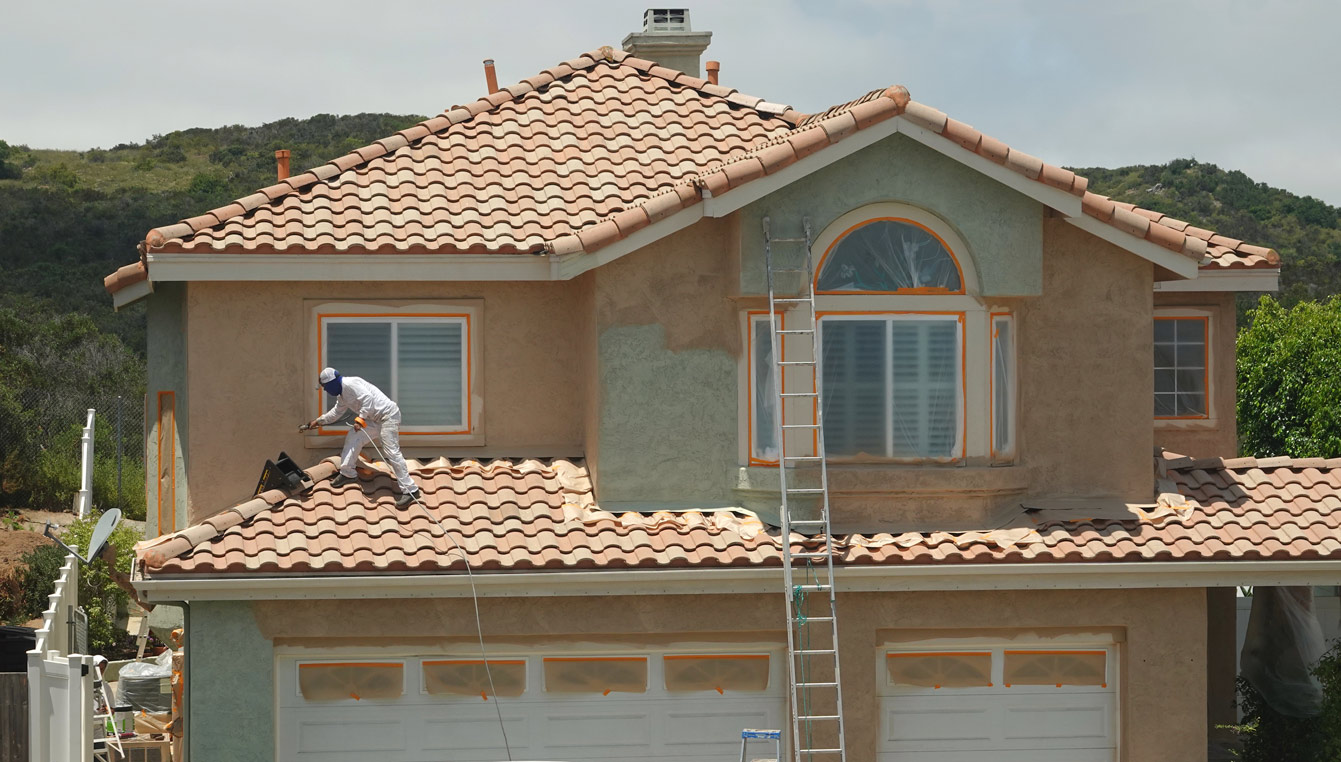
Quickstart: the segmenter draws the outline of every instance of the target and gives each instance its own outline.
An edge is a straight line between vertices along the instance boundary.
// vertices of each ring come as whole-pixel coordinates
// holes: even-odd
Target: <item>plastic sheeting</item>
[[[1321,711],[1323,696],[1321,685],[1310,672],[1326,652],[1326,643],[1319,623],[1313,610],[1313,595],[1311,587],[1255,587],[1250,615],[1240,660],[1241,673],[1263,697],[1269,706],[1279,713],[1290,717],[1313,717]]]
[[[526,691],[526,660],[489,660],[486,667],[485,660],[441,660],[422,662],[425,692],[431,695],[450,695],[479,696],[486,699],[491,695],[508,698],[519,697]],[[493,692],[489,689],[492,676]]]
[[[140,710],[151,713],[166,713],[171,710],[172,696],[171,682],[173,651],[166,650],[151,661],[139,661],[124,665],[118,672],[117,688],[120,700]]]
[[[1093,686],[1106,687],[1107,651],[1091,651],[1013,651],[1004,651],[1003,670],[1003,683],[1008,687],[1015,685]]]
[[[299,665],[299,688],[304,698],[311,701],[323,701],[379,699],[397,698],[403,694],[404,670],[403,664],[396,662],[381,663],[307,663]]]
[[[648,681],[647,659],[643,657],[582,657],[562,658],[544,658],[545,691],[553,693],[596,693],[607,695],[612,692],[631,693],[646,693]]]
[[[991,652],[946,652],[926,653],[887,653],[886,666],[891,683],[905,686],[943,688],[991,687],[992,657]]]
[[[764,654],[726,655],[719,654],[701,655],[676,655],[663,656],[664,678],[666,690],[673,693],[715,690],[719,695],[727,691],[762,691],[767,689],[769,682],[769,656]]]
[[[891,219],[873,221],[849,232],[825,259],[817,283],[819,293],[867,292],[890,293],[915,289],[945,293],[962,293],[963,286],[957,263],[938,237],[925,228],[907,221]]]

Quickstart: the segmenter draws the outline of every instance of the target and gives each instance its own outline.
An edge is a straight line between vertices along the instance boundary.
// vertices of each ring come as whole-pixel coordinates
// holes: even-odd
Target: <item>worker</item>
[[[348,412],[355,414],[354,423],[345,438],[338,474],[332,481],[332,486],[340,487],[357,480],[356,465],[358,456],[364,445],[376,438],[379,442],[380,452],[394,472],[400,493],[395,502],[396,507],[404,507],[419,498],[419,491],[409,474],[407,465],[399,447],[399,432],[401,413],[398,405],[373,384],[359,377],[345,377],[333,368],[327,367],[320,372],[318,387],[337,399],[335,405],[320,417],[299,427],[300,433],[336,421]]]

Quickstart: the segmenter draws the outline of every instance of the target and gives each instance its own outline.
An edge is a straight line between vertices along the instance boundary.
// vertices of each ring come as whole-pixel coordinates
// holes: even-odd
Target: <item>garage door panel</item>
[[[944,751],[924,751],[882,752],[877,757],[877,762],[1112,762],[1115,758],[1113,749],[1109,748],[1094,749],[1042,750]]]
[[[738,748],[740,731],[744,728],[779,728],[778,717],[759,702],[753,706],[746,705],[724,706],[703,698],[699,703],[699,707],[692,709],[679,707],[682,702],[668,703],[664,713],[664,744],[677,747],[713,745],[720,743],[722,739],[730,739]]]
[[[443,709],[442,717],[430,718],[423,723],[424,732],[419,736],[425,739],[419,746],[427,751],[477,751],[482,750],[503,753],[504,747],[496,713],[492,705],[488,705],[487,711],[467,710],[459,705]],[[514,747],[530,745],[529,718],[513,714],[505,709],[503,713],[504,726],[509,744]]]
[[[956,741],[987,740],[991,735],[984,728],[994,719],[989,707],[954,706],[942,701],[930,702],[916,702],[910,701],[888,704],[885,709],[886,740],[895,743],[934,741]]]
[[[540,727],[547,747],[566,749],[596,749],[620,747],[646,748],[650,746],[649,714],[645,711],[614,713],[615,707],[608,704],[604,706],[589,705],[583,709],[562,705],[562,709],[550,708],[545,711]],[[626,710],[630,702],[619,702]]]
[[[301,754],[326,754],[342,752],[387,752],[404,750],[405,727],[403,722],[392,719],[374,720],[351,720],[345,721],[300,721],[297,728],[297,751]]]
[[[1035,706],[1010,707],[1006,712],[1004,730],[1006,739],[1041,739],[1103,742],[1112,737],[1113,700],[1081,704],[1059,704],[1053,701],[1041,702]]]

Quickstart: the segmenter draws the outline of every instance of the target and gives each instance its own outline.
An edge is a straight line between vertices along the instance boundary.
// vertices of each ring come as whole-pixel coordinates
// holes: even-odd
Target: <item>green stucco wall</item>
[[[166,530],[183,529],[187,524],[189,498],[187,484],[188,398],[186,348],[186,310],[187,284],[178,282],[158,283],[147,302],[147,402],[145,407],[147,532],[151,537],[160,534],[158,523],[158,476],[161,470],[158,460],[158,392],[169,391],[174,393],[176,431],[172,437],[175,478],[175,524],[169,525],[166,517],[164,521]]]
[[[899,202],[924,209],[946,221],[962,237],[969,248],[984,296],[1034,296],[1042,292],[1042,205],[1037,202],[905,136],[895,134],[752,203],[740,211],[741,293],[761,293],[765,291],[761,220],[770,216],[774,237],[793,237],[801,235],[801,218],[809,216],[815,237],[841,215],[874,202]],[[774,254],[786,256],[786,250],[780,247]]]
[[[274,664],[272,643],[260,633],[249,602],[195,602],[189,609],[187,625],[188,734],[190,759],[199,762],[250,762],[273,759],[275,746]]]

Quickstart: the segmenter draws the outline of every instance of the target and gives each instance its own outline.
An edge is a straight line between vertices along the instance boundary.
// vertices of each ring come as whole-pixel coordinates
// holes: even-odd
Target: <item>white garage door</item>
[[[881,725],[879,762],[1114,762],[1117,758],[1118,712],[1116,681],[1116,648],[1111,643],[1094,645],[990,645],[886,649],[881,666]]]
[[[632,653],[490,654],[489,665],[499,702],[487,701],[488,681],[479,658],[435,655],[385,657],[365,655],[338,658],[280,657],[277,663],[279,761],[364,762],[492,761],[506,759],[497,711],[501,710],[513,760],[622,761],[669,759],[686,762],[738,761],[741,728],[781,728],[785,721],[785,658],[765,650],[730,652],[703,650]]]

